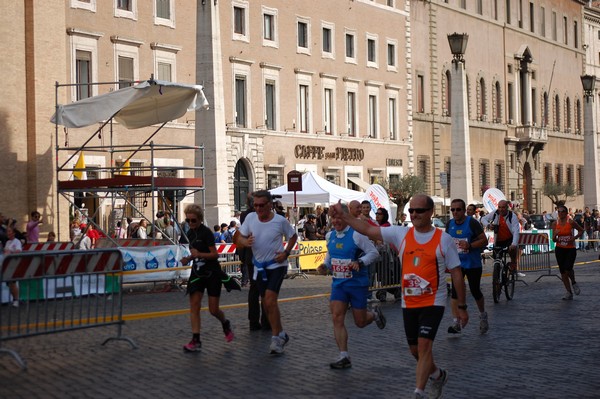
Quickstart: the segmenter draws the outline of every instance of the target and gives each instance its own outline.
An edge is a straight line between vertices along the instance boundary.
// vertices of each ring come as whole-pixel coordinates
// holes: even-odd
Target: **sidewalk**
[[[237,338],[231,343],[225,342],[219,323],[206,312],[202,313],[202,352],[186,355],[181,348],[190,338],[186,296],[179,292],[145,293],[137,291],[124,296],[125,315],[164,310],[180,311],[172,316],[128,321],[123,328],[123,334],[134,339],[140,348],[134,351],[125,341],[112,341],[101,347],[103,340],[116,334],[116,327],[105,327],[4,342],[4,347],[16,350],[28,363],[29,370],[21,373],[11,357],[5,354],[0,357],[0,398],[77,398],[88,397],[153,398],[224,397],[281,398],[411,398],[414,389],[415,361],[410,355],[404,338],[400,303],[387,302],[381,305],[389,323],[382,331],[374,325],[361,329],[356,328],[348,316],[349,347],[354,367],[346,370],[330,370],[328,364],[339,355],[333,337],[327,296],[282,302],[281,307],[284,328],[291,338],[284,355],[277,357],[268,354],[270,332],[249,332],[244,299],[248,292],[223,293],[226,315],[232,322]],[[597,361],[600,355],[600,266],[596,263],[575,267],[582,293],[572,301],[561,301],[564,289],[557,277],[545,277],[535,284],[538,274],[532,273],[523,279],[530,285],[517,284],[513,302],[502,299],[496,306],[491,299],[491,278],[484,278],[482,284],[490,320],[490,332],[482,337],[478,332],[478,317],[473,298],[468,299],[471,322],[461,338],[448,338],[446,330],[452,319],[448,308],[433,347],[436,362],[449,371],[449,380],[444,391],[447,398],[596,398],[600,389]],[[285,280],[281,297],[289,298],[328,293],[329,277],[311,276],[308,280],[300,278]]]

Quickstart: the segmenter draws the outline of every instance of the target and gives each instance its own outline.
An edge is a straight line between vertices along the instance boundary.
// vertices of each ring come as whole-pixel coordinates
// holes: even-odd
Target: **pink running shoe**
[[[225,339],[228,343],[229,342],[233,341],[234,337],[234,334],[231,328],[231,324],[229,320],[227,320],[223,323],[222,323],[224,335],[225,335]]]
[[[191,340],[189,343],[183,346],[184,352],[193,352],[200,351],[201,347],[201,342],[199,341]]]

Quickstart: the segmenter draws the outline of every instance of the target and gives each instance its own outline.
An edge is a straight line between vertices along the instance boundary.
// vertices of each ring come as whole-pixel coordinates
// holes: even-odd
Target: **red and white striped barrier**
[[[217,243],[216,244],[217,253],[225,255],[231,254],[235,254],[236,248],[235,244],[227,243],[229,244]],[[298,243],[296,243],[293,249],[294,250],[298,250]],[[286,244],[285,242],[282,244],[284,248]]]
[[[121,251],[109,250],[89,250],[87,251],[75,251],[54,253],[46,252],[12,254],[5,257],[2,264],[2,280],[6,281],[47,276],[60,276],[69,275],[77,273],[90,273],[113,272],[121,271],[122,263]]]
[[[530,233],[520,232],[518,244],[521,245],[549,245],[549,238],[547,233]]]
[[[37,251],[58,250],[69,250],[73,249],[74,245],[72,242],[43,242],[39,243],[28,243],[23,245],[23,251]]]
[[[106,238],[97,239],[96,248],[104,248],[125,247],[148,247],[166,245],[172,245],[171,241],[165,240],[139,239],[115,239],[118,245],[115,245],[110,239]]]

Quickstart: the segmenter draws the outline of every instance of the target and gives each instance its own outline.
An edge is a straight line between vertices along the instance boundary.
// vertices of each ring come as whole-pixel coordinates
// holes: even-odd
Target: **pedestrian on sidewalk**
[[[254,277],[257,281],[260,294],[271,326],[272,334],[270,349],[271,354],[283,354],[285,344],[289,341],[289,336],[283,329],[281,322],[280,310],[278,304],[278,297],[280,289],[288,268],[288,258],[297,241],[297,234],[286,218],[273,212],[273,199],[270,192],[266,190],[261,190],[253,193],[253,201],[255,212],[248,214],[239,230],[240,234],[236,241],[243,247],[251,247],[253,253]],[[287,246],[282,251],[284,237],[287,241]]]
[[[329,269],[333,277],[330,299],[330,307],[333,323],[335,340],[340,351],[340,357],[334,362],[330,363],[331,369],[341,369],[350,368],[352,364],[348,352],[348,334],[345,324],[345,317],[350,303],[356,327],[363,328],[375,321],[379,328],[383,329],[386,324],[386,320],[378,306],[371,310],[367,310],[367,297],[369,285],[368,264],[377,260],[379,254],[373,243],[365,236],[355,231],[340,216],[332,219],[334,230],[327,233],[326,238],[328,251],[324,261],[318,268],[319,274],[326,274]],[[347,205],[342,205],[343,211],[348,212]]]
[[[435,364],[433,354],[433,342],[443,316],[447,293],[444,276],[445,268],[449,270],[457,292],[458,302],[458,317],[461,325],[466,326],[468,322],[467,306],[465,302],[465,292],[457,249],[451,236],[431,224],[434,207],[433,198],[420,193],[411,199],[409,211],[413,227],[395,226],[385,227],[373,226],[350,215],[342,209],[341,202],[329,208],[331,216],[341,218],[357,231],[373,240],[380,240],[393,245],[399,249],[399,256],[403,266],[402,273],[402,305],[405,332],[411,354],[417,360],[415,398],[426,398],[425,387],[428,381],[431,381],[430,398],[441,398],[443,388],[448,378],[448,373]]]
[[[218,260],[218,256],[212,231],[203,224],[204,216],[202,208],[194,203],[185,207],[186,222],[191,226],[186,235],[182,236],[181,243],[189,243],[190,255],[181,259],[182,265],[192,264],[191,272],[187,286],[187,291],[189,295],[190,311],[190,318],[192,330],[192,340],[182,348],[187,352],[193,352],[201,350],[201,341],[200,337],[201,323],[200,312],[202,299],[205,289],[208,295],[208,305],[210,314],[221,322],[226,341],[230,342],[235,338],[232,330],[230,321],[226,319],[224,313],[219,306],[223,273]]]
[[[553,240],[556,244],[555,249],[555,255],[559,268],[561,274],[561,278],[567,292],[562,299],[565,300],[573,300],[573,291],[576,295],[580,295],[580,289],[575,280],[574,269],[574,265],[577,255],[577,250],[574,242],[584,233],[584,229],[576,222],[567,216],[567,208],[563,205],[558,206],[558,219],[552,223],[550,228],[553,233]],[[578,233],[573,234],[574,230]]]

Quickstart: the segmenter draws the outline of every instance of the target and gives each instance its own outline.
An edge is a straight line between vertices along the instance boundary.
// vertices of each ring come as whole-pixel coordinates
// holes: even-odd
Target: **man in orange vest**
[[[431,383],[430,398],[441,398],[443,388],[448,378],[448,372],[437,367],[433,358],[433,342],[444,313],[447,294],[445,278],[445,269],[449,270],[456,289],[458,302],[458,320],[464,327],[468,322],[467,306],[465,300],[465,287],[460,266],[461,264],[454,241],[450,235],[432,226],[432,217],[434,209],[434,203],[431,197],[420,193],[411,199],[409,211],[413,227],[395,226],[384,227],[374,226],[343,211],[341,204],[336,204],[330,208],[331,217],[340,217],[355,230],[373,240],[384,241],[398,248],[402,266],[402,304],[405,333],[411,353],[417,361],[415,398],[425,398],[425,387],[429,379]]]

